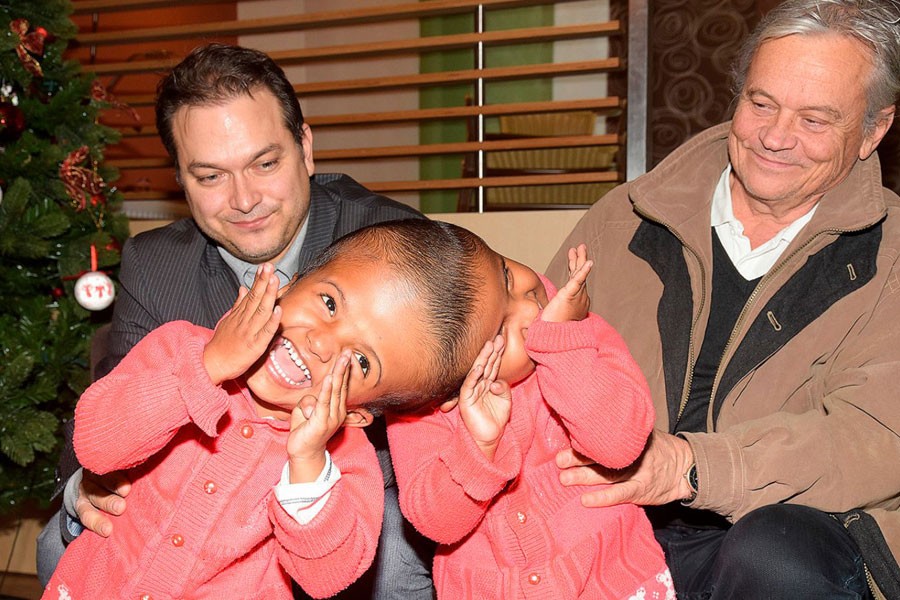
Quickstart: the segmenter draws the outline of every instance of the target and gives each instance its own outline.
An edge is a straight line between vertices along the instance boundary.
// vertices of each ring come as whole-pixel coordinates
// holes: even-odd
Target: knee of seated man
[[[797,570],[808,572],[836,566],[835,560],[847,560],[846,567],[852,570],[860,552],[841,524],[827,513],[809,507],[786,504],[763,506],[749,513],[739,520],[729,531],[720,550],[719,561],[729,569],[745,573],[756,571],[767,576],[778,577],[780,573],[790,578]]]

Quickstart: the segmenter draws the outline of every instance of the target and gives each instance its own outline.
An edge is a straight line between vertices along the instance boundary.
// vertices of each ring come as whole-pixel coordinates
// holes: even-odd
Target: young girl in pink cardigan
[[[552,284],[523,265],[496,255],[484,264],[482,292],[487,309],[482,318],[502,317],[500,336],[484,345],[457,398],[426,414],[389,417],[388,434],[404,514],[421,532],[440,543],[434,563],[435,585],[440,599],[482,598],[601,599],[675,599],[671,577],[643,509],[632,504],[588,509],[579,502],[584,489],[561,486],[555,456],[568,446],[611,469],[625,468],[639,457],[653,425],[654,415],[647,385],[621,337],[600,317],[588,312],[589,301],[583,285],[592,265],[583,246],[569,251],[569,281],[555,296]]]
[[[393,405],[412,408],[444,399],[459,388],[480,346],[497,328],[469,317],[481,309],[478,289],[468,276],[484,251],[482,241],[462,228],[421,220],[372,226],[338,240],[280,299],[271,265],[261,265],[251,290],[242,290],[234,306],[213,331],[184,322],[168,323],[146,336],[114,371],[87,389],[76,407],[75,447],[82,465],[97,473],[130,468],[129,509],[114,519],[114,533],[107,539],[86,531],[69,546],[43,596],[61,600],[96,600],[100,598],[291,598],[291,578],[316,598],[333,595],[358,578],[372,562],[381,526],[384,484],[375,454],[361,428],[371,422],[373,413]]]

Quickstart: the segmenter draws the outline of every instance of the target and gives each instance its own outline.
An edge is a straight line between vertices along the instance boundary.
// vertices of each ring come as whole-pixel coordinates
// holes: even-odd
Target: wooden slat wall
[[[331,9],[332,2],[309,0],[295,3],[298,14],[256,16],[268,3],[201,0],[73,0],[79,33],[70,54],[96,75],[129,110],[108,110],[103,121],[121,130],[122,142],[108,150],[107,161],[121,169],[120,182],[131,217],[158,218],[151,206],[184,212],[182,193],[175,182],[171,164],[156,136],[152,112],[153,94],[158,77],[197,45],[212,40],[249,45],[266,50],[289,74],[315,136],[315,157],[318,171],[345,170],[371,188],[416,205],[419,191],[558,184],[613,183],[623,180],[624,167],[621,158],[608,169],[585,172],[512,173],[474,178],[462,170],[463,158],[483,160],[491,152],[561,147],[622,146],[626,138],[619,124],[625,101],[620,95],[598,95],[594,80],[606,74],[624,78],[625,57],[610,55],[622,49],[623,21],[600,17],[592,2],[569,0],[443,0],[347,3],[352,7]],[[602,125],[593,134],[485,140],[472,135],[425,146],[415,141],[418,125],[431,122],[469,124],[498,116],[579,111],[596,112]],[[423,53],[498,48],[524,43],[608,40],[613,51],[602,56],[593,54],[575,60],[418,73],[418,59]],[[579,11],[578,23],[423,37],[418,36],[418,19],[440,16],[473,15],[512,8],[569,4]],[[561,100],[528,102],[477,102],[476,86],[502,81],[556,80],[579,77],[588,83]],[[476,104],[418,109],[418,93],[428,88],[469,85]],[[423,180],[408,164],[421,157],[450,156],[460,164],[458,177]],[[399,23],[409,24],[401,38],[367,40],[364,32],[383,31]],[[379,69],[380,61],[406,60],[409,70]],[[381,94],[403,93],[414,102],[378,101]],[[341,69],[346,64],[366,65],[366,77]],[[406,160],[407,169],[392,170],[392,160]],[[376,163],[377,178],[361,166]],[[334,110],[310,110],[309,105],[338,107]],[[406,128],[406,136],[392,136],[396,127]],[[282,47],[273,50],[270,42],[278,38]],[[362,33],[345,39],[347,29]],[[326,79],[308,74],[328,72]]]

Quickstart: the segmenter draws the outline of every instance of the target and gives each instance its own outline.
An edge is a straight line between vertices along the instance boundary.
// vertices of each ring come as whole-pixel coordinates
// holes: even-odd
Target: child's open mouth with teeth
[[[288,387],[297,388],[307,388],[312,386],[310,370],[300,357],[291,341],[279,335],[273,342],[266,363],[267,369],[279,380],[284,382]]]

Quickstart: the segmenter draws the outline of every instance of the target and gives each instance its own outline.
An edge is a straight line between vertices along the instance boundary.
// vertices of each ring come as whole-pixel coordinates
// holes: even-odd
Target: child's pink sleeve
[[[344,589],[361,576],[372,565],[381,529],[384,507],[384,490],[383,477],[376,454],[362,429],[345,427],[329,441],[328,447],[335,465],[340,469],[341,476],[321,510],[308,524],[302,525],[286,512],[272,493],[269,499],[269,511],[278,545],[279,560],[294,580],[312,597],[329,597]]]
[[[641,371],[618,332],[598,315],[591,313],[582,321],[553,323],[537,320],[529,329],[525,348],[537,365],[538,384],[544,399],[561,419],[569,434],[574,449],[604,466],[616,469],[630,465],[642,452],[654,423],[655,415],[648,386]]]
[[[459,418],[458,410],[454,409],[448,413],[436,412],[422,416],[388,416],[388,437],[399,490],[400,506],[405,516],[421,533],[442,544],[454,543],[475,529],[483,517],[490,503],[520,471],[523,453],[514,435],[504,435],[497,449],[493,462],[487,460]]]
[[[208,436],[217,435],[217,424],[229,407],[229,397],[226,391],[211,382],[202,361],[203,350],[213,331],[182,321],[174,321],[163,325],[148,334],[131,350],[114,370],[88,388],[77,403],[75,414],[74,446],[79,460],[84,467],[99,474],[138,465],[164,447],[183,425],[193,422]]]

